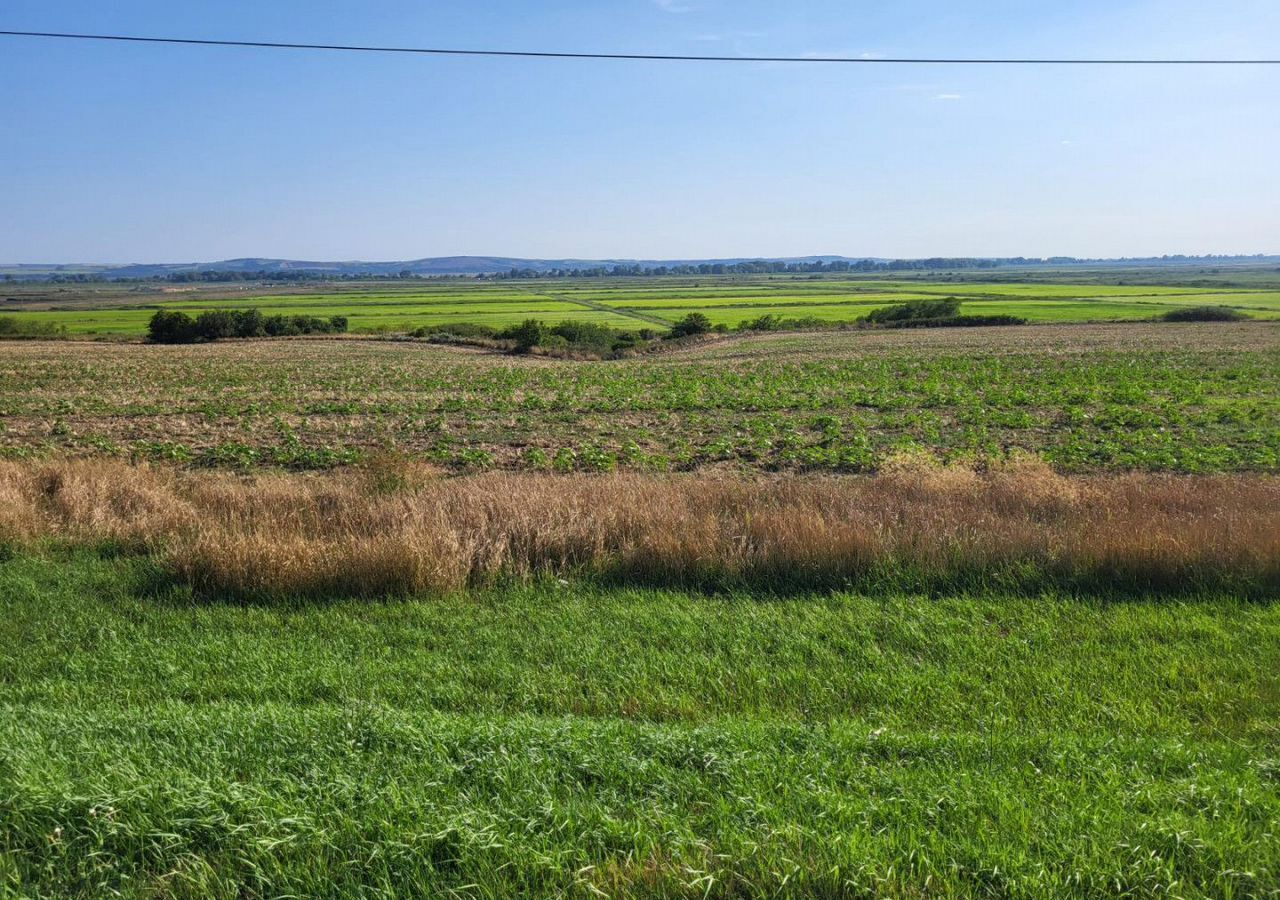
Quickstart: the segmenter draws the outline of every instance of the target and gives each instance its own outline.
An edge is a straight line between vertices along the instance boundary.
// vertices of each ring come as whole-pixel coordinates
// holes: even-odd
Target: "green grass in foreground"
[[[147,562],[76,554],[0,562],[0,648],[0,890],[26,896],[179,896],[590,895],[593,888],[615,896],[1100,895],[1259,896],[1280,890],[1280,685],[1280,607],[1217,597],[1188,602],[1103,602],[1060,597],[717,597],[556,584],[448,599],[390,604],[340,602],[287,609],[193,604],[180,593],[146,594]]]

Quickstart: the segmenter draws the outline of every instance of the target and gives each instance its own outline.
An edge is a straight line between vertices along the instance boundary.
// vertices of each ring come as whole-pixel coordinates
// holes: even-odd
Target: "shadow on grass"
[[[1030,565],[1007,565],[996,567],[953,567],[942,572],[904,565],[880,565],[854,573],[765,570],[741,573],[719,571],[669,572],[615,568],[602,571],[584,570],[539,573],[531,577],[501,576],[480,578],[456,590],[336,590],[283,591],[239,590],[195,582],[159,557],[141,554],[106,557],[126,564],[129,589],[138,596],[167,606],[218,605],[301,609],[357,601],[384,603],[474,594],[500,597],[504,592],[574,588],[602,590],[644,589],[681,591],[710,599],[748,596],[764,601],[786,601],[845,593],[868,597],[922,596],[936,598],[963,596],[1026,598],[1049,596],[1107,603],[1146,603],[1207,601],[1224,597],[1265,606],[1280,599],[1280,579],[1275,571],[1237,572],[1182,570],[1173,571],[1113,566],[1083,572],[1061,571]]]
[[[387,589],[387,580],[368,590],[352,589],[350,579],[340,586],[314,582],[308,590],[249,590],[196,578],[167,559],[164,553],[112,540],[86,546],[58,542],[30,548],[0,541],[0,567],[36,559],[43,567],[91,562],[110,565],[114,590],[167,606],[219,605],[282,608],[304,608],[357,601],[377,603],[465,595],[501,596],[504,592],[574,588],[605,590],[645,589],[681,591],[709,598],[732,596],[784,601],[838,593],[887,598],[904,595],[934,597],[975,596],[1025,598],[1052,596],[1092,602],[1133,603],[1183,602],[1225,597],[1266,606],[1280,599],[1280,565],[1263,565],[1231,569],[1222,567],[1127,565],[1101,565],[1086,569],[1047,566],[1030,562],[975,566],[952,562],[944,568],[889,561],[840,568],[759,566],[740,571],[709,564],[668,569],[647,565],[618,563],[605,568],[582,567],[540,571],[530,577],[504,574],[476,577],[452,590],[425,590],[408,586]]]

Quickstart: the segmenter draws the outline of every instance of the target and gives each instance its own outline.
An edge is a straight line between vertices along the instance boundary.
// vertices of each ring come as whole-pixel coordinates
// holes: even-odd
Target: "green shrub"
[[[534,319],[526,319],[523,323],[503,331],[498,336],[515,341],[515,351],[521,353],[527,353],[545,343],[548,335],[548,330],[542,322]]]
[[[688,315],[676,322],[672,327],[670,333],[671,337],[677,338],[708,333],[712,330],[712,323],[705,314],[695,312]]]

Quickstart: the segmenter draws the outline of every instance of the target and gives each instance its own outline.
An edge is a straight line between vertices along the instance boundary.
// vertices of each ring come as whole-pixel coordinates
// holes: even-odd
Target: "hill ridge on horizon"
[[[731,265],[754,262],[797,264],[844,262],[937,261],[942,265],[979,260],[1005,266],[1106,265],[1263,264],[1280,263],[1280,255],[1262,254],[1100,258],[1054,257],[937,257],[901,258],[818,254],[801,256],[757,256],[651,259],[629,258],[535,258],[481,255],[456,255],[385,261],[344,260],[340,261],[309,260],[269,257],[243,257],[207,262],[102,264],[90,263],[0,263],[0,275],[29,278],[45,275],[83,275],[124,279],[161,277],[185,273],[218,272],[252,273],[257,272],[278,273],[292,271],[336,275],[394,275],[405,271],[413,275],[483,275],[523,268],[537,272],[622,266],[648,268],[707,265]]]

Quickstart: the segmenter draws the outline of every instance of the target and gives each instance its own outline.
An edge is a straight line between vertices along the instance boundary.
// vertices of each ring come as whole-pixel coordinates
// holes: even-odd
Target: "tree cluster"
[[[208,310],[193,318],[185,312],[173,310],[158,310],[148,323],[148,337],[152,342],[171,344],[242,338],[296,336],[301,335],[346,333],[349,321],[346,316],[321,317],[302,315],[265,315],[256,309],[241,310]]]
[[[549,325],[539,320],[528,319],[518,325],[496,333],[498,339],[512,342],[513,350],[518,353],[528,353],[538,349],[554,351],[562,350],[599,355],[608,355],[636,349],[657,338],[658,334],[653,329],[643,328],[633,331],[621,331],[595,323],[571,320]]]

